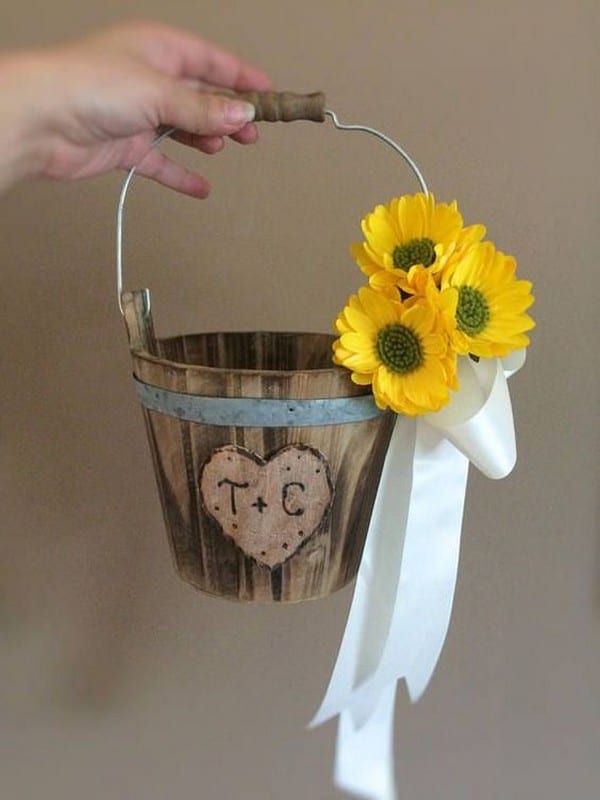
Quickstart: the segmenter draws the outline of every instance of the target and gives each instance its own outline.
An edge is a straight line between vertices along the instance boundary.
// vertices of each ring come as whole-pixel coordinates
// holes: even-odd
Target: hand
[[[101,174],[115,168],[126,168],[139,163],[138,172],[176,190],[195,197],[205,197],[209,191],[208,181],[156,151],[147,151],[160,125],[178,128],[173,138],[210,155],[222,149],[226,136],[246,145],[257,140],[251,105],[212,94],[213,89],[266,90],[271,86],[268,76],[227,52],[191,34],[155,23],[127,23],[60,47],[9,54],[0,59],[0,189],[22,178],[44,176],[56,179],[73,179]]]

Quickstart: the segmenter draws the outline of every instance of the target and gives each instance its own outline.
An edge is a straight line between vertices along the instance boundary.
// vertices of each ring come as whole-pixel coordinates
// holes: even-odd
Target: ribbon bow
[[[334,782],[341,788],[371,800],[392,800],[396,797],[393,751],[393,719],[397,680],[404,678],[412,703],[422,696],[435,670],[447,633],[457,577],[461,530],[469,461],[491,479],[508,476],[516,461],[515,433],[507,379],[524,364],[525,351],[516,352],[506,359],[483,359],[476,363],[467,357],[459,358],[460,389],[443,410],[415,419],[401,416],[397,418],[383,468],[346,628],[328,689],[311,728],[339,715]]]

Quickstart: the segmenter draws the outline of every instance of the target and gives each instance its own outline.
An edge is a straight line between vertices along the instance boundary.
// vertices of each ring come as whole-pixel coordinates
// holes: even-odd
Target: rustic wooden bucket
[[[331,336],[324,334],[270,333],[207,333],[155,339],[150,315],[144,311],[144,292],[123,294],[123,308],[130,339],[135,382],[145,418],[166,525],[177,569],[182,578],[204,592],[234,599],[262,601],[299,601],[327,595],[348,583],[356,575],[382,467],[393,424],[393,415],[378,411],[368,390],[352,383],[346,370],[331,365]]]
[[[121,239],[123,202],[135,168],[124,183],[119,206],[117,241],[118,294],[129,337],[135,384],[143,409],[166,525],[176,566],[182,578],[204,592],[233,599],[272,602],[300,601],[328,595],[351,581],[357,572],[395,416],[376,408],[369,388],[353,384],[347,370],[332,365],[332,335],[305,333],[199,333],[158,340],[154,334],[148,290],[129,292],[122,291]],[[323,95],[270,94],[248,97],[257,106],[257,118],[271,120],[324,119]]]

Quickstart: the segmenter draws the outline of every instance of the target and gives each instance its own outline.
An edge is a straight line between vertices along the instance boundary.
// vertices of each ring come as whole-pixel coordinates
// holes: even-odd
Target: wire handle
[[[325,107],[325,95],[320,92],[303,95],[287,92],[248,92],[234,95],[222,93],[237,97],[253,104],[256,110],[255,121],[283,121],[306,120],[322,122],[329,118],[337,130],[362,132],[372,135],[385,143],[404,159],[416,177],[423,192],[428,195],[428,188],[420,169],[412,157],[396,142],[385,134],[374,128],[367,126],[340,122],[335,112]],[[125,203],[129,188],[140,162],[129,170],[123,183],[119,197],[117,209],[116,242],[116,274],[118,306],[124,316],[123,295],[123,223]],[[160,132],[152,143],[150,149],[154,149],[175,132],[175,127]],[[149,316],[151,308],[150,294],[148,289],[142,289],[144,316]]]

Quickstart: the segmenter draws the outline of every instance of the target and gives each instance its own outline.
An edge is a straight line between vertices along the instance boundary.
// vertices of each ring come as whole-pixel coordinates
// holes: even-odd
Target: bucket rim
[[[353,382],[347,369],[332,362],[330,366],[304,369],[271,369],[263,368],[259,369],[224,366],[211,366],[204,364],[195,364],[170,359],[164,356],[155,355],[142,348],[130,348],[132,355],[150,363],[182,370],[191,370],[197,372],[204,372],[215,375],[224,373],[243,376],[264,375],[283,378],[292,375],[321,376],[327,374],[333,374],[344,380],[353,390],[354,394],[369,394],[371,390],[370,386],[362,386]],[[207,331],[178,334],[171,336],[156,338],[157,343],[171,342],[188,337],[237,335],[300,336],[320,337],[333,343],[338,336],[328,333],[307,331],[229,330],[231,331]]]

